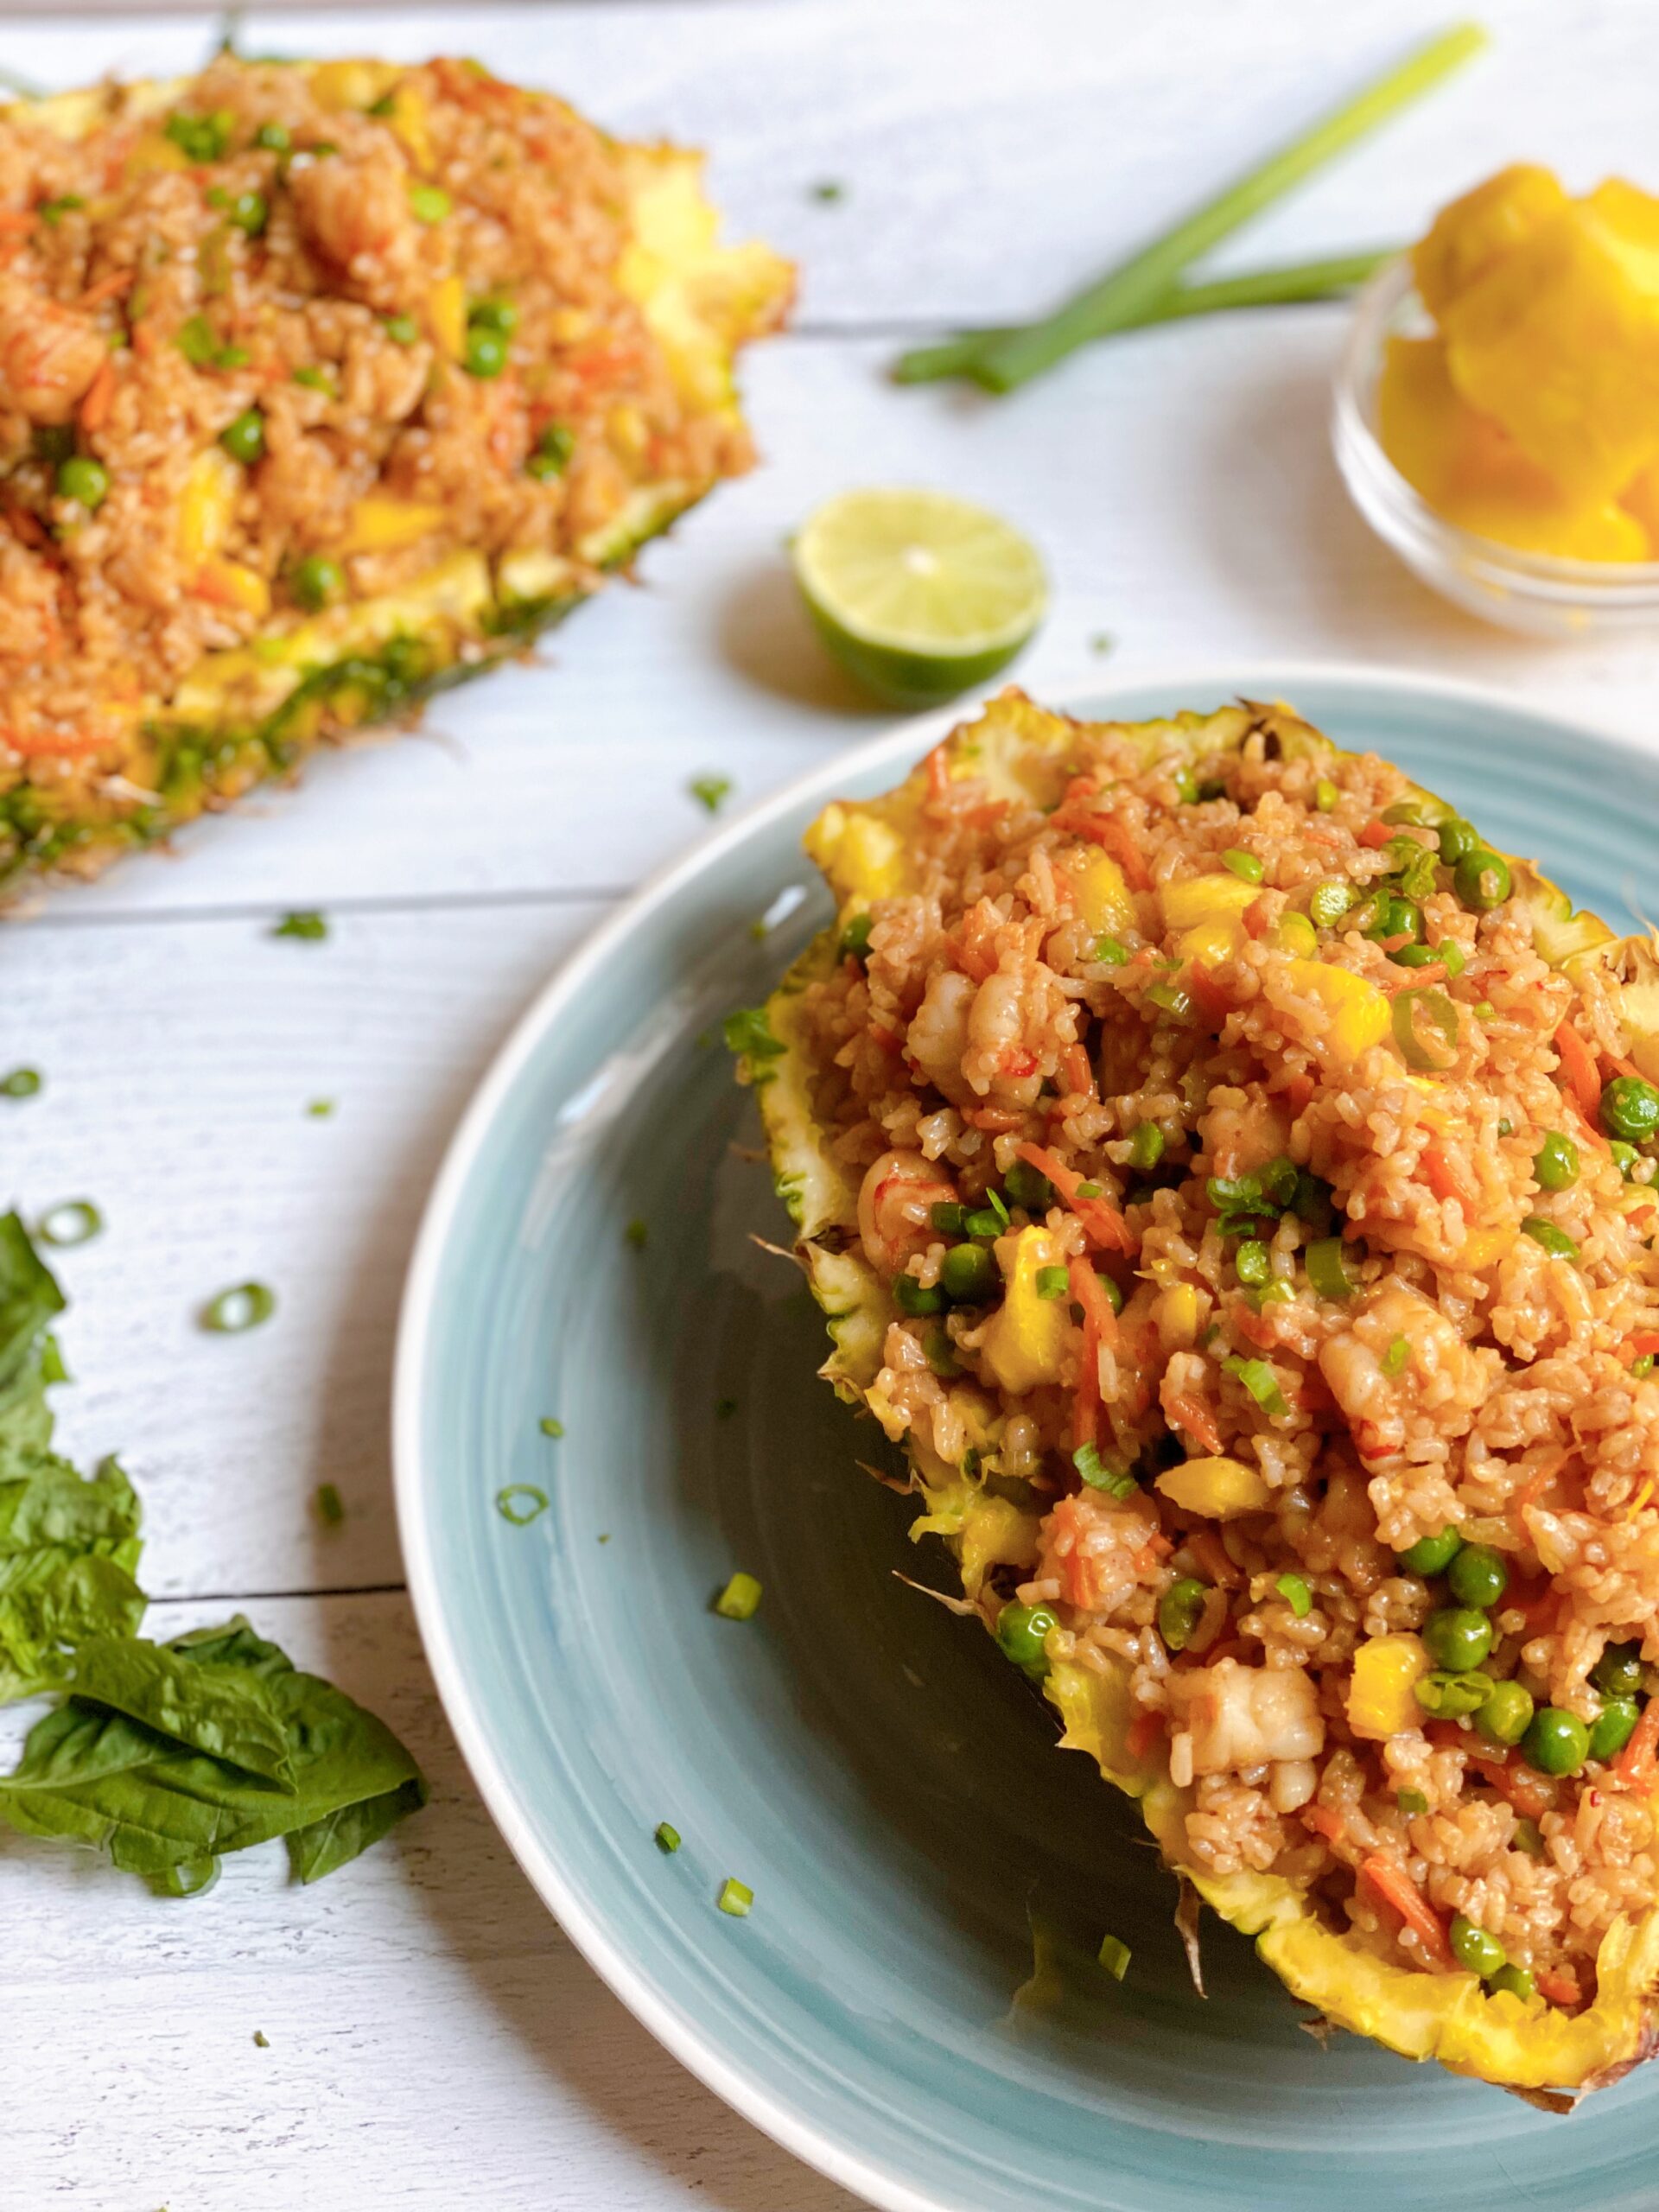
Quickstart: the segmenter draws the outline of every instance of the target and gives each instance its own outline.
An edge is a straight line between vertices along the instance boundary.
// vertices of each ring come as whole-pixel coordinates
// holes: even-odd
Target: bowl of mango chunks
[[[1617,178],[1574,200],[1547,168],[1516,163],[1444,207],[1421,242],[1378,273],[1360,300],[1336,378],[1332,435],[1344,483],[1366,520],[1424,582],[1463,608],[1508,628],[1560,638],[1659,626],[1659,200]]]

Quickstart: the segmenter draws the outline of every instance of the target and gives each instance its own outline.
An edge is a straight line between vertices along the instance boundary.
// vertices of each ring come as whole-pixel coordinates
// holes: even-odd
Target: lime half
[[[891,487],[848,491],[816,509],[797,536],[791,548],[795,573],[812,618],[829,647],[853,676],[887,702],[912,709],[934,706],[987,679],[1007,664],[1034,633],[1046,607],[1046,582],[1039,555],[1027,539],[997,516],[950,495],[917,488]]]

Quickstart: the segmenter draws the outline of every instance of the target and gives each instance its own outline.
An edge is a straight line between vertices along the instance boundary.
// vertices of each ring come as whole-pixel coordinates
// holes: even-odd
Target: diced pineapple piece
[[[1497,421],[1572,499],[1587,503],[1611,499],[1659,452],[1659,202],[1615,180],[1545,223],[1447,307],[1441,318],[1452,381],[1469,403]]]
[[[1035,1559],[1039,1523],[1037,1515],[1022,1511],[1007,1498],[976,1492],[962,1521],[960,1556],[963,1588],[971,1599],[976,1599],[987,1575],[998,1565],[1030,1566]]]
[[[872,815],[831,802],[810,827],[802,841],[808,855],[830,878],[842,902],[853,896],[869,901],[897,894],[902,888],[906,879],[904,845],[897,832],[887,823]]]
[[[1294,957],[1286,964],[1288,977],[1297,994],[1319,999],[1330,1020],[1325,1039],[1333,1058],[1350,1064],[1383,1039],[1389,1032],[1391,1018],[1389,1000],[1375,984],[1334,963]]]
[[[459,362],[465,355],[467,337],[467,302],[463,282],[458,275],[449,275],[435,283],[427,295],[426,315],[430,334],[442,351],[450,359]]]
[[[313,64],[307,72],[310,91],[321,106],[329,111],[366,110],[383,98],[403,73],[401,65],[367,59],[344,59]]]
[[[270,593],[268,582],[259,572],[243,564],[215,557],[206,562],[198,574],[194,588],[198,595],[215,603],[262,616],[270,612]]]
[[[986,1325],[980,1354],[994,1381],[1004,1390],[1018,1394],[1058,1381],[1071,1325],[1066,1300],[1040,1297],[1036,1281],[1039,1268],[1065,1264],[1065,1254],[1047,1230],[1030,1225],[1017,1233],[1013,1266],[1007,1272],[1003,1302]]]
[[[1471,1230],[1456,1255],[1458,1266],[1465,1269],[1484,1268],[1501,1259],[1515,1243],[1518,1232],[1515,1228],[1500,1225]]]
[[[1356,1651],[1347,1701],[1348,1721],[1356,1735],[1378,1741],[1422,1726],[1425,1713],[1414,1694],[1414,1684],[1430,1670],[1429,1654],[1415,1634],[1397,1631],[1367,1640]]]
[[[1401,473],[1436,511],[1462,528],[1522,550],[1587,560],[1623,561],[1647,558],[1648,537],[1637,517],[1605,498],[1588,502],[1570,498],[1494,423],[1468,404],[1452,383],[1441,340],[1390,340],[1378,391],[1378,429],[1384,449]]]
[[[215,445],[202,451],[192,464],[181,499],[178,526],[180,548],[188,563],[203,563],[220,548],[229,531],[242,485],[241,471],[222,449]]]
[[[371,493],[355,504],[340,550],[347,554],[391,550],[414,543],[431,533],[444,520],[444,510],[439,505]]]
[[[1193,1285],[1180,1281],[1160,1292],[1153,1303],[1152,1316],[1161,1346],[1166,1354],[1192,1347],[1197,1338],[1199,1314],[1198,1291]]]
[[[392,94],[385,118],[417,170],[429,175],[435,165],[427,104],[418,86],[405,82]]]
[[[1121,867],[1107,853],[1094,851],[1068,869],[1075,910],[1088,928],[1096,934],[1113,933],[1135,925],[1137,917],[1134,899],[1128,888]]]
[[[1173,931],[1187,930],[1203,925],[1236,919],[1260,895],[1260,887],[1245,881],[1229,871],[1170,882],[1161,887],[1159,895],[1166,928]]]
[[[1414,247],[1411,259],[1418,291],[1427,308],[1437,316],[1494,264],[1567,205],[1567,194],[1552,171],[1535,164],[1517,163],[1500,171],[1442,209],[1427,236]]]
[[[1244,1461],[1224,1455],[1191,1459],[1163,1471],[1156,1477],[1154,1487],[1182,1510],[1219,1520],[1268,1510],[1273,1496],[1259,1471]]]

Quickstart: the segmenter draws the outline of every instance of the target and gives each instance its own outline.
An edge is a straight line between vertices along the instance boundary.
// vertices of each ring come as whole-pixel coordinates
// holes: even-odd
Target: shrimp
[[[409,202],[409,173],[404,162],[389,149],[377,149],[353,160],[338,156],[292,168],[288,185],[302,235],[309,245],[347,277],[369,304],[390,309],[400,304],[400,281],[410,274],[419,254],[416,232]]]
[[[932,1204],[955,1201],[957,1192],[920,1154],[894,1150],[883,1154],[869,1168],[861,1186],[857,1211],[861,1240],[870,1265],[886,1275],[900,1270],[908,1258],[925,1250],[936,1236],[929,1215]]]
[[[13,280],[0,283],[0,407],[16,410],[38,424],[67,424],[108,355],[108,342],[90,318],[41,297],[38,291]]]
[[[1025,1108],[1037,1100],[1045,1075],[1053,1071],[1043,1058],[1065,1001],[1054,989],[1052,972],[1021,950],[1004,954],[1001,963],[977,988],[967,1020],[968,1044],[963,1071],[974,1093],[999,1105]],[[1073,1041],[1068,1031],[1063,1041]]]
[[[1285,1154],[1289,1138],[1289,1122],[1279,1101],[1268,1097],[1258,1084],[1246,1089],[1218,1085],[1211,1093],[1207,1107],[1197,1127],[1204,1147],[1214,1163],[1213,1173],[1228,1179],[1243,1175]]]
[[[968,1048],[969,1009],[976,998],[976,986],[969,976],[949,968],[938,969],[929,979],[923,998],[906,1034],[906,1050],[924,1075],[945,1097],[962,1106],[976,1102],[963,1071]]]
[[[1355,1433],[1356,1442],[1367,1459],[1383,1458],[1403,1448],[1406,1415],[1408,1409],[1440,1409],[1463,1433],[1474,1418],[1464,1407],[1478,1404],[1484,1394],[1484,1366],[1449,1320],[1429,1301],[1404,1286],[1391,1283],[1367,1300],[1345,1328],[1329,1338],[1319,1354],[1321,1373]]]
[[[1229,1657],[1210,1667],[1173,1671],[1168,1679],[1168,1696],[1179,1727],[1172,1742],[1171,1777],[1184,1787],[1196,1776],[1242,1770],[1265,1764],[1292,1763],[1316,1759],[1324,1750],[1325,1729],[1313,1676],[1300,1668],[1247,1667]]]

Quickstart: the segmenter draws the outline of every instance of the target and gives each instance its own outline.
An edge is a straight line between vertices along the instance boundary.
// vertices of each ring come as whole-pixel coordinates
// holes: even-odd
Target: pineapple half
[[[1502,2086],[1550,2109],[1568,2109],[1580,2093],[1612,2082],[1659,2047],[1659,1901],[1635,1923],[1616,1922],[1599,1948],[1596,2002],[1575,2017],[1504,1992],[1489,1995],[1474,1973],[1419,1973],[1367,1954],[1320,1923],[1305,1893],[1284,1877],[1245,1873],[1219,1878],[1179,1861],[1183,1816],[1192,1795],[1172,1783],[1163,1743],[1141,1756],[1129,1750],[1128,1668],[1112,1675],[1056,1663],[1043,1687],[1064,1727],[1059,1744],[1094,1758],[1105,1779],[1135,1801],[1171,1871],[1245,1935],[1291,1992],[1329,2021],[1398,2052]],[[802,988],[834,969],[841,929],[874,899],[905,891],[906,836],[927,786],[923,766],[879,799],[829,805],[804,840],[838,900],[839,919],[806,950],[767,1002],[766,1028],[778,1048],[745,1056],[739,1074],[755,1086],[778,1186],[798,1230],[796,1248],[835,1346],[820,1372],[848,1403],[872,1407],[886,1330],[897,1314],[887,1284],[862,1257],[856,1222],[857,1186],[828,1149],[811,1109],[818,1077],[797,1014]],[[906,1432],[912,1490],[923,1503],[910,1534],[940,1535],[954,1558],[965,1596],[990,1630],[996,1610],[986,1579],[998,1565],[1028,1566],[1036,1560],[1038,1521]],[[1535,947],[1554,965],[1599,962],[1621,982],[1637,1065],[1659,1081],[1659,963],[1646,939],[1619,939],[1521,859],[1511,861],[1516,895],[1531,911]],[[1066,779],[1075,725],[1010,690],[948,739],[943,752],[950,775],[983,779],[992,795],[1056,805]],[[1287,709],[1242,705],[1113,729],[1152,762],[1236,752],[1268,711],[1286,755],[1338,756],[1334,744]],[[946,1385],[964,1412],[969,1444],[988,1447],[995,1408],[981,1389],[967,1379]],[[1439,821],[1456,810],[1417,788],[1425,821]]]
[[[264,622],[247,645],[207,654],[163,695],[147,695],[130,710],[120,758],[22,760],[9,766],[0,742],[0,899],[26,875],[94,874],[123,852],[151,842],[207,810],[225,807],[267,779],[290,773],[308,753],[372,722],[405,717],[427,697],[518,655],[715,486],[713,475],[639,481],[623,507],[576,543],[574,559],[537,550],[488,558],[481,550],[454,550],[397,589],[302,617],[291,607]],[[781,325],[794,290],[793,266],[760,243],[722,245],[718,212],[704,194],[702,154],[665,144],[610,143],[620,162],[630,232],[613,274],[658,342],[689,416],[743,425],[733,365],[741,346]],[[406,145],[419,143],[418,117],[398,114],[400,66],[368,60],[293,64],[325,106],[385,115]],[[191,99],[195,79],[181,79],[121,87],[124,118],[142,131],[138,153],[150,166],[185,166],[162,132],[167,114]],[[29,119],[73,145],[106,120],[106,88],[66,93],[29,105]],[[377,513],[370,521],[396,546],[398,517]],[[370,499],[364,506],[391,511],[398,502]]]

